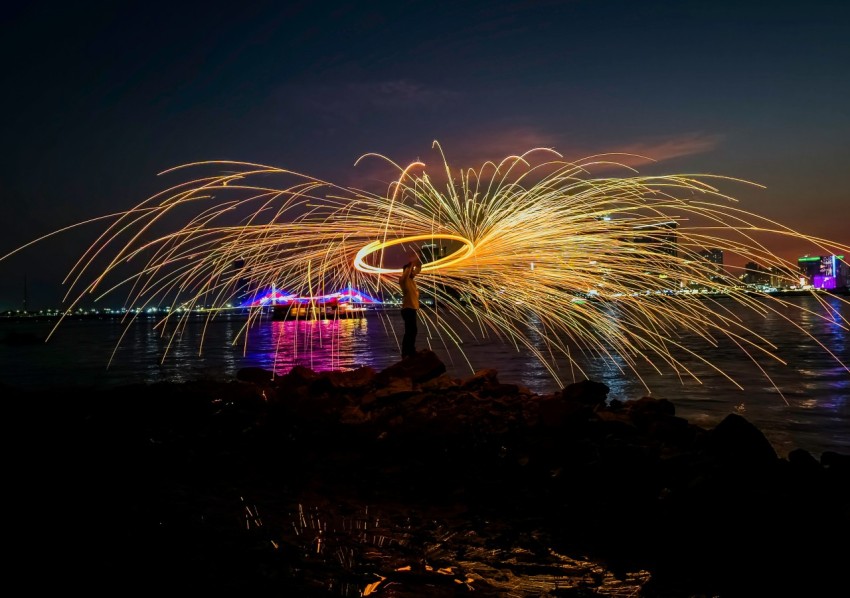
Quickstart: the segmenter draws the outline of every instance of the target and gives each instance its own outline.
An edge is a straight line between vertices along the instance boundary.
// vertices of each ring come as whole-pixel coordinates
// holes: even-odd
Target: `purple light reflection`
[[[348,370],[367,365],[380,369],[388,366],[398,356],[392,335],[387,335],[380,323],[365,318],[266,321],[251,329],[245,355],[250,364],[284,375],[297,365],[310,368],[315,371]],[[379,334],[369,330],[377,325],[381,329]]]

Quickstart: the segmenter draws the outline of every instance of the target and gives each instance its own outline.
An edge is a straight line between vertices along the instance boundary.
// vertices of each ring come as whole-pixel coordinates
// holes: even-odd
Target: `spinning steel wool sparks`
[[[400,262],[392,251],[409,251],[427,243],[435,253],[426,257],[418,282],[422,295],[433,298],[434,307],[420,310],[429,342],[460,347],[460,336],[495,337],[534,354],[560,383],[555,364],[560,360],[582,375],[579,359],[608,359],[635,373],[639,363],[684,377],[699,377],[681,356],[725,374],[680,339],[693,334],[713,344],[731,342],[762,371],[761,359],[783,360],[771,343],[746,327],[716,296],[688,292],[696,288],[710,289],[759,314],[773,313],[793,323],[787,308],[804,309],[779,297],[742,287],[739,280],[705,258],[701,252],[715,248],[772,269],[796,284],[795,268],[757,240],[766,234],[802,238],[829,252],[850,252],[850,247],[805,235],[743,210],[715,185],[753,183],[716,175],[642,175],[604,154],[569,163],[551,149],[536,149],[473,169],[453,171],[437,143],[440,165],[433,173],[421,161],[402,167],[383,156],[369,154],[398,170],[384,194],[343,187],[289,170],[243,162],[202,162],[171,169],[214,169],[218,172],[176,185],[119,214],[96,220],[113,220],[73,266],[66,279],[70,309],[93,293],[98,299],[121,292],[129,310],[171,306],[159,324],[170,343],[192,311],[202,307],[210,319],[229,308],[233,297],[273,286],[303,297],[321,296],[344,287],[357,287],[378,298],[396,292]],[[822,299],[825,293],[815,293],[824,309],[816,315],[847,329],[848,323]],[[263,312],[254,309],[234,342],[238,342]],[[626,177],[594,175],[626,171]]]

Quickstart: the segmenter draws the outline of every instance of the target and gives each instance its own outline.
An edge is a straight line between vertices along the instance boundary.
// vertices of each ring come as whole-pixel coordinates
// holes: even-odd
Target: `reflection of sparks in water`
[[[415,517],[386,514],[366,506],[353,507],[353,512],[344,516],[331,507],[308,506],[300,503],[287,518],[280,513],[268,514],[276,523],[264,527],[272,548],[300,561],[286,563],[297,570],[305,585],[322,586],[338,595],[349,596],[369,596],[394,584],[411,593],[418,588],[432,593],[452,589],[451,595],[474,592],[484,595],[543,595],[560,590],[593,588],[599,596],[637,596],[651,577],[646,570],[622,572],[618,577],[597,563],[560,554],[552,549],[540,550],[539,537],[526,546],[526,540],[512,536],[512,543],[506,543],[496,523],[495,530],[448,527],[432,519],[425,525]],[[255,506],[253,511],[246,509],[252,517],[260,517]]]
[[[694,360],[739,383],[681,340],[683,334],[695,335],[713,346],[731,342],[769,379],[763,360],[783,361],[773,344],[746,325],[718,299],[682,292],[699,286],[721,292],[749,312],[783,317],[804,335],[812,336],[787,311],[830,320],[845,329],[849,323],[820,300],[824,312],[808,311],[777,296],[752,293],[739,286],[739,280],[703,257],[702,252],[718,249],[779,273],[788,282],[796,282],[795,265],[778,257],[759,240],[766,234],[807,240],[827,253],[850,253],[850,247],[805,235],[736,207],[732,199],[713,185],[745,181],[712,175],[641,175],[603,155],[568,163],[553,150],[537,149],[474,169],[452,171],[436,143],[441,159],[433,173],[421,161],[402,167],[379,155],[399,172],[384,194],[343,187],[284,169],[242,162],[204,162],[178,168],[215,167],[218,172],[170,187],[129,210],[95,220],[113,220],[68,273],[68,301],[72,310],[89,293],[99,298],[121,291],[130,310],[169,306],[161,323],[168,350],[192,311],[203,310],[211,320],[241,295],[272,286],[309,298],[354,285],[379,298],[397,292],[398,252],[432,240],[419,281],[422,297],[433,300],[434,309],[421,309],[422,335],[446,346],[460,346],[462,333],[482,339],[494,336],[534,355],[559,383],[555,363],[566,359],[575,378],[586,377],[577,359],[600,358],[639,377],[638,365],[700,380],[687,361]],[[263,316],[255,309],[232,342],[247,341],[247,330]],[[626,177],[594,176],[594,171],[610,172],[620,167]],[[846,370],[850,370],[824,343],[814,340]],[[388,331],[394,334],[395,318],[387,318]]]

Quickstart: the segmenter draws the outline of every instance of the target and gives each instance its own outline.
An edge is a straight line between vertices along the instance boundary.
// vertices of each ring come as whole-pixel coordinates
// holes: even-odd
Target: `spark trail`
[[[617,155],[595,156],[571,163],[550,149],[536,149],[473,169],[452,170],[437,142],[438,168],[432,172],[420,161],[402,167],[384,156],[369,154],[360,159],[379,159],[396,169],[397,175],[381,194],[342,186],[284,169],[245,162],[203,162],[176,167],[169,174],[201,169],[212,173],[168,188],[125,212],[96,220],[111,222],[79,259],[66,277],[69,312],[90,294],[99,299],[121,292],[130,313],[154,306],[172,308],[160,323],[167,344],[172,342],[194,309],[202,308],[210,319],[228,309],[233,296],[272,286],[298,295],[317,296],[352,285],[378,297],[397,292],[398,261],[393,259],[393,249],[407,251],[426,242],[443,249],[418,278],[421,293],[434,298],[435,308],[420,310],[429,342],[459,347],[461,335],[498,339],[533,353],[560,383],[557,363],[565,362],[580,375],[583,359],[606,359],[639,377],[637,365],[699,379],[687,362],[697,361],[736,382],[681,340],[694,334],[713,345],[730,341],[764,374],[763,359],[782,361],[771,342],[748,329],[725,303],[687,289],[706,288],[732,299],[742,308],[785,318],[804,335],[811,335],[786,313],[802,307],[776,296],[747,289],[733,276],[706,259],[702,252],[713,249],[740,255],[796,283],[796,266],[780,258],[758,240],[766,234],[805,239],[829,253],[850,252],[850,247],[803,234],[737,207],[737,201],[719,190],[720,184],[754,184],[718,175],[692,174],[645,176],[616,161]],[[814,291],[824,309],[816,314],[847,329],[849,324]],[[261,309],[250,313],[234,343],[248,339],[247,329],[263,316]],[[593,173],[615,171],[626,176],[600,176]]]

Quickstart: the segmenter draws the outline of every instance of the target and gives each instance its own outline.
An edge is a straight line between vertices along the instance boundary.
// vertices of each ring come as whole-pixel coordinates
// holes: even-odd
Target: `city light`
[[[565,360],[581,378],[580,358],[609,360],[636,373],[637,364],[649,363],[683,377],[699,378],[685,362],[695,360],[738,383],[680,341],[683,331],[713,342],[731,343],[764,374],[760,359],[782,360],[773,346],[712,300],[705,300],[705,290],[726,294],[745,309],[785,318],[804,335],[810,334],[787,314],[799,306],[746,285],[717,264],[717,256],[731,252],[777,273],[787,287],[798,284],[799,272],[754,237],[802,238],[832,255],[850,252],[849,246],[808,236],[744,210],[718,186],[755,183],[718,175],[641,175],[605,154],[570,163],[551,149],[539,148],[473,169],[453,169],[435,141],[439,159],[433,172],[421,161],[402,167],[382,155],[368,154],[397,169],[397,178],[381,193],[341,186],[285,169],[243,162],[200,162],[168,170],[170,176],[189,169],[214,171],[171,187],[116,216],[67,274],[68,302],[74,307],[85,297],[122,296],[131,310],[170,307],[161,320],[177,335],[189,314],[202,305],[210,319],[241,304],[233,299],[264,288],[287,289],[287,293],[253,304],[240,336],[261,316],[261,306],[281,300],[328,298],[341,289],[364,289],[357,292],[379,301],[397,293],[397,277],[404,253],[427,246],[431,252],[417,281],[428,308],[421,311],[429,341],[461,349],[460,333],[505,341],[536,356],[559,382],[554,363]],[[847,321],[825,306],[818,316],[848,327]],[[399,324],[390,316],[388,330]],[[172,228],[156,234],[166,222]],[[627,176],[610,176],[619,169]]]

